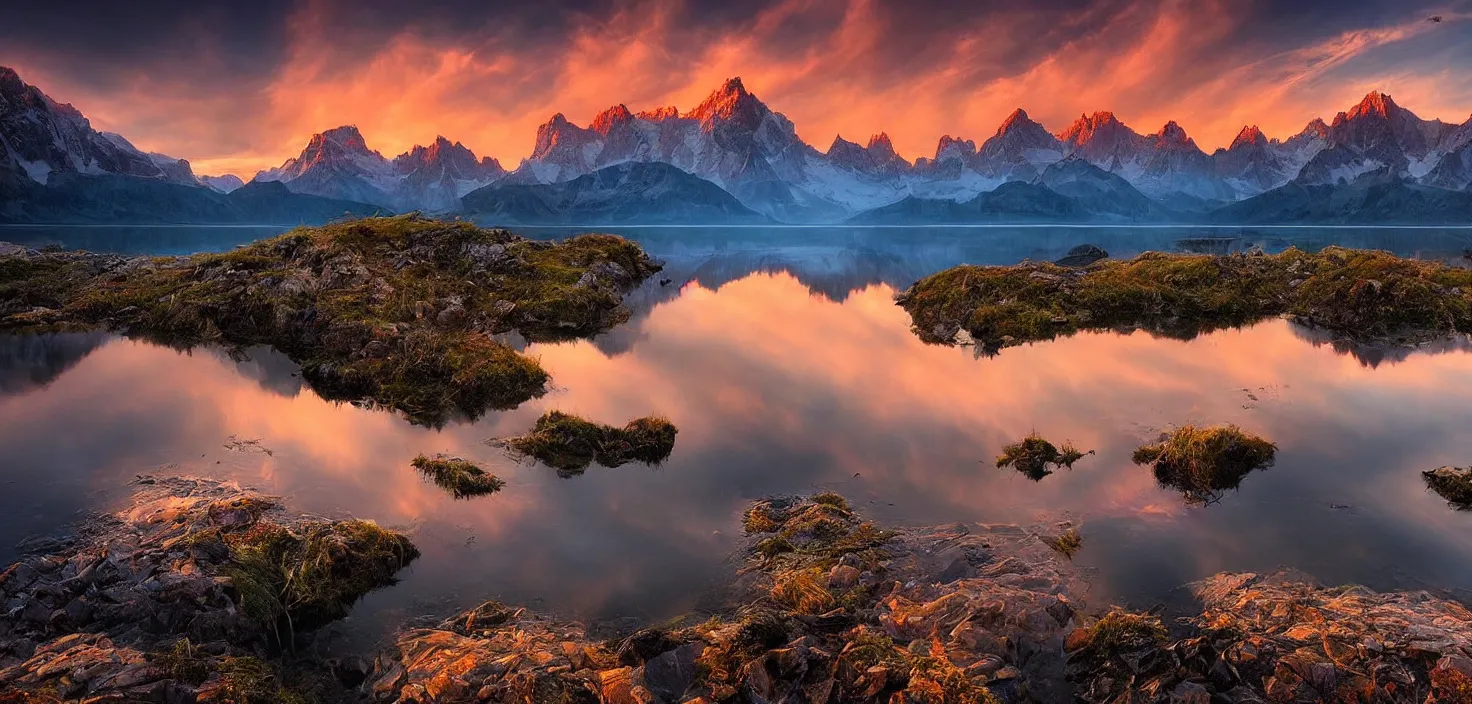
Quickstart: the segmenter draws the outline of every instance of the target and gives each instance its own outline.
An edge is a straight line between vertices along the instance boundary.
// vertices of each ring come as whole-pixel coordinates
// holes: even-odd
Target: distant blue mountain
[[[563,182],[529,185],[490,185],[462,196],[464,212],[478,221],[499,224],[637,224],[692,223],[714,224],[770,222],[767,218],[744,206],[733,196],[713,183],[689,174],[671,165],[657,162],[625,162]]]
[[[1417,225],[1436,224],[1457,225],[1472,224],[1472,192],[1447,190],[1418,184],[1382,172],[1361,177],[1352,183],[1313,185],[1295,181],[1246,200],[1213,211],[1209,217],[1212,222],[1228,224],[1346,224]]]
[[[12,223],[231,224],[315,224],[346,216],[363,216],[386,212],[382,207],[293,193],[278,183],[252,183],[226,194],[204,187],[186,185],[155,179],[115,175],[89,175],[62,173],[52,174],[46,185],[24,183],[0,184],[0,222]]]

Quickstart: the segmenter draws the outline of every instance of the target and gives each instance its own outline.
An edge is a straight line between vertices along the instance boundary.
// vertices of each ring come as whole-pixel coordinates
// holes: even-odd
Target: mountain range
[[[533,152],[508,173],[499,162],[443,137],[389,159],[370,147],[356,126],[341,126],[313,136],[299,155],[255,175],[248,184],[233,176],[196,176],[187,161],[141,151],[119,135],[94,131],[82,113],[23,83],[13,70],[0,69],[0,221],[304,221],[344,214],[416,210],[460,215],[488,223],[561,224],[775,222],[779,223],[1152,222],[1237,222],[1258,224],[1472,222],[1472,118],[1460,125],[1422,119],[1378,91],[1328,122],[1316,118],[1288,139],[1271,139],[1255,126],[1245,126],[1229,146],[1208,154],[1173,120],[1148,135],[1137,132],[1108,111],[1085,114],[1055,134],[1018,108],[984,141],[942,135],[933,155],[907,161],[882,131],[861,144],[839,136],[822,152],[799,137],[793,122],[761,101],[737,78],[728,79],[688,113],[671,106],[636,112],[620,104],[601,112],[584,128],[558,113],[538,128]]]

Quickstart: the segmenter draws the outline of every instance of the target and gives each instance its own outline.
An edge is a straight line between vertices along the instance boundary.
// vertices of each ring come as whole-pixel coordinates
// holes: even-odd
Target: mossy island
[[[1040,481],[1058,468],[1072,469],[1073,465],[1087,454],[1092,454],[1092,450],[1087,453],[1079,450],[1069,442],[1065,442],[1061,447],[1055,445],[1035,432],[1020,440],[1006,446],[996,460],[996,466],[1000,468],[1011,467],[1033,481]]]
[[[498,477],[489,473],[478,465],[468,460],[443,454],[436,454],[432,456],[422,454],[415,457],[411,462],[411,466],[457,499],[464,499],[491,494],[500,491],[506,483]]]
[[[925,342],[941,344],[973,343],[988,354],[1021,343],[1048,340],[1086,330],[1143,330],[1169,338],[1190,339],[1205,332],[1248,324],[1282,314],[1347,341],[1405,346],[1472,330],[1472,270],[1399,257],[1387,252],[1329,247],[1313,254],[1291,248],[1279,254],[1188,255],[1147,252],[1127,261],[1101,260],[1079,269],[1032,261],[1014,266],[958,266],[921,279],[895,299],[911,315],[913,331]]]
[[[555,469],[565,477],[580,474],[593,463],[612,468],[631,462],[659,464],[665,461],[673,451],[677,429],[668,419],[661,416],[650,416],[636,419],[620,427],[594,423],[575,415],[553,410],[542,415],[526,435],[488,440],[491,445],[505,448],[518,457],[530,457]]]
[[[1187,505],[1203,505],[1217,502],[1227,490],[1235,490],[1246,476],[1254,471],[1271,466],[1274,462],[1277,448],[1272,442],[1245,432],[1233,424],[1199,427],[1188,424],[1162,434],[1158,442],[1141,446],[1133,452],[1133,463],[1150,466],[1159,485],[1180,491]]]
[[[544,393],[549,376],[536,361],[495,338],[512,330],[535,342],[592,336],[628,319],[621,297],[661,268],[631,241],[611,235],[580,235],[556,243],[526,239],[505,230],[479,228],[467,222],[434,220],[412,214],[301,228],[224,253],[176,257],[135,257],[9,248],[0,257],[0,330],[102,328],[180,347],[214,343],[232,348],[269,344],[302,366],[303,377],[326,399],[366,401],[401,411],[417,423],[438,424],[455,414],[476,417],[490,409],[507,409]]]

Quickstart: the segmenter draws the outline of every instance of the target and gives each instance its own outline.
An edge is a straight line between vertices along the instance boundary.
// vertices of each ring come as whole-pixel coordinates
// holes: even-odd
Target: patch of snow
[[[33,162],[24,160],[17,157],[16,161],[32,180],[42,185],[47,184],[52,167],[47,163],[43,161],[37,161]]]

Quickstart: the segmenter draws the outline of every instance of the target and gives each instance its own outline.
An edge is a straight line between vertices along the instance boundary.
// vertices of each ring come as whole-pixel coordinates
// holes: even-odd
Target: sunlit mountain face
[[[1259,3],[1229,10],[1208,2],[1010,2],[899,8],[860,0],[712,4],[703,0],[613,5],[432,2],[410,14],[390,4],[326,1],[243,14],[226,6],[143,3],[125,20],[146,52],[102,40],[118,27],[105,11],[84,19],[30,6],[0,29],[0,139],[1,220],[12,222],[311,222],[345,212],[449,212],[491,224],[697,223],[702,224],[942,224],[1015,223],[1453,224],[1472,218],[1472,120],[1472,48],[1472,12],[1426,3]]]
[[[142,149],[188,159],[200,174],[234,173],[246,179],[297,154],[313,135],[341,125],[357,125],[374,148],[391,157],[443,135],[510,168],[534,151],[538,126],[557,113],[585,127],[610,106],[623,103],[631,113],[692,109],[727,78],[740,75],[749,89],[793,121],[804,141],[822,148],[840,134],[857,143],[883,131],[905,158],[931,157],[944,133],[981,144],[1017,107],[1056,135],[1084,114],[1106,111],[1144,135],[1173,120],[1207,153],[1229,145],[1244,125],[1257,124],[1267,136],[1288,139],[1316,116],[1328,122],[1373,89],[1388,93],[1421,116],[1460,124],[1472,109],[1467,8],[1445,0],[1264,2],[1227,5],[1198,1],[883,3],[854,0],[723,2],[684,0],[658,3],[506,2],[429,1],[407,7],[384,0],[264,3],[247,9],[223,1],[183,5],[155,0],[129,4],[129,12],[80,12],[77,3],[22,3],[0,28],[0,62],[89,116],[101,130],[123,134]]]

